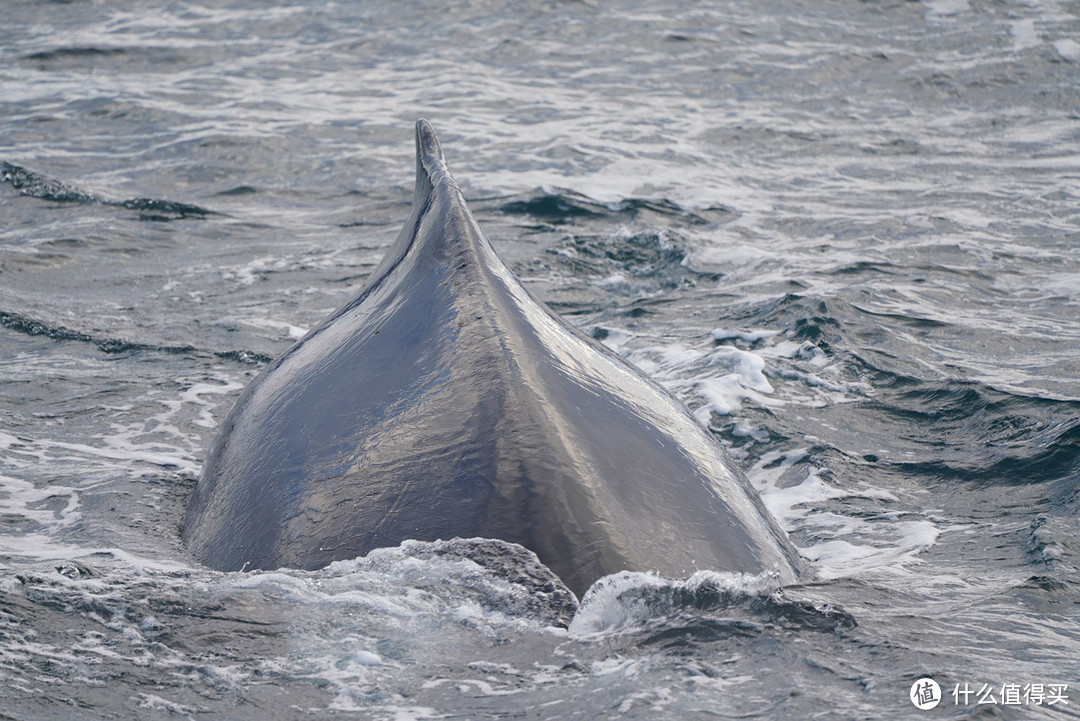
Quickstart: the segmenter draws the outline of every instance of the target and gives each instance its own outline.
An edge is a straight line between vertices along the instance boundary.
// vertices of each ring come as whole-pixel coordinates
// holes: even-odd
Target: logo
[[[914,706],[921,710],[929,710],[935,708],[940,702],[942,697],[940,687],[932,678],[921,678],[914,683],[910,690],[909,696]]]

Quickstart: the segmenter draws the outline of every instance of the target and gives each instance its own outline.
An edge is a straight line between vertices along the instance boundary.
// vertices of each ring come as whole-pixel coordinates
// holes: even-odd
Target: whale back
[[[652,571],[681,578],[701,568],[755,573],[776,568],[784,582],[794,580],[800,560],[741,472],[729,462],[720,444],[667,392],[609,350],[577,331],[531,296],[497,255],[472,215],[446,165],[435,132],[425,120],[416,126],[417,174],[414,200],[408,221],[359,294],[269,366],[242,394],[213,444],[185,518],[184,539],[195,558],[218,570],[320,567],[409,539],[498,538],[528,547],[580,596],[596,578],[622,570]]]

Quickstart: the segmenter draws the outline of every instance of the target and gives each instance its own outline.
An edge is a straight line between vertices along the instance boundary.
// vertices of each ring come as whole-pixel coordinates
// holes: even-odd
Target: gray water
[[[8,1],[0,26],[0,388],[0,719],[818,718],[1076,718],[1080,712],[1080,3],[962,0],[856,2],[427,3],[51,2]],[[550,573],[520,549],[492,541],[405,545],[315,572],[214,573],[191,562],[178,538],[181,515],[214,431],[247,381],[358,289],[408,214],[413,178],[412,123],[430,118],[458,180],[497,250],[540,299],[668,386],[727,445],[815,571],[806,584],[780,589],[772,578],[708,572],[677,580],[628,573],[600,580],[579,604],[540,592]],[[926,676],[941,684],[941,705],[919,712],[908,698],[913,683]]]

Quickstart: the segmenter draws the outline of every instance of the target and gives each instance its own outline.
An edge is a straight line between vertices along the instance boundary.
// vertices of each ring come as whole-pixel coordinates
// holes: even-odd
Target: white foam
[[[76,440],[60,437],[16,437],[0,433],[0,449],[6,450],[5,459],[16,469],[27,469],[31,475],[45,463],[54,468],[69,467],[81,477],[116,477],[117,471],[130,475],[131,469],[146,464],[190,474],[197,473],[202,440],[198,435],[180,430],[192,424],[185,414],[192,405],[201,406],[200,416],[193,424],[209,427],[214,425],[209,405],[201,396],[232,392],[241,387],[235,381],[226,381],[220,385],[200,380],[192,384],[179,396],[173,388],[149,388],[131,404],[103,407],[114,422],[100,422],[95,433],[78,435]],[[47,423],[37,430],[60,434],[66,432],[63,423]],[[167,412],[147,416],[141,409],[161,403]],[[175,383],[183,385],[184,381],[175,378]]]
[[[795,519],[804,516],[797,508],[803,505],[815,506],[826,500],[841,498],[862,498],[893,502],[900,500],[890,492],[866,486],[858,489],[841,489],[825,481],[820,474],[822,470],[807,464],[800,473],[795,467],[810,456],[804,447],[781,452],[774,451],[764,454],[749,474],[759,490],[768,493],[766,503],[773,514],[780,519]],[[790,484],[795,469],[795,478],[802,478],[798,484]]]
[[[1071,62],[1080,62],[1080,42],[1068,38],[1058,40],[1053,43],[1053,47],[1062,58]]]
[[[239,690],[245,686],[252,676],[252,672],[241,664],[233,664],[231,665],[204,665],[199,667],[200,673],[209,678],[216,686],[223,686],[233,690]]]
[[[79,493],[82,489],[58,485],[49,485],[40,488],[25,480],[8,476],[0,476],[0,515],[17,517],[31,521],[52,533],[73,525],[81,519]],[[51,499],[65,499],[63,508],[52,510],[31,507]]]
[[[758,406],[781,405],[776,402],[771,402],[759,393],[746,387],[738,373],[718,377],[699,380],[694,385],[695,393],[706,402],[694,411],[694,415],[701,424],[707,426],[713,413],[722,416],[726,416],[741,410],[743,399],[753,400]]]
[[[732,436],[749,438],[759,443],[767,443],[770,439],[770,434],[766,429],[751,425],[743,419],[737,417],[731,429]]]
[[[244,264],[225,269],[222,273],[223,280],[234,282],[244,286],[249,286],[259,281],[265,274],[299,269],[303,264],[304,260],[291,257],[266,256],[254,259]]]
[[[205,710],[197,707],[176,703],[168,700],[156,695],[147,693],[140,693],[131,698],[137,701],[137,706],[142,709],[158,712],[164,712],[171,715],[189,715],[201,712]]]
[[[18,535],[0,535],[0,551],[7,555],[18,556],[33,559],[37,561],[66,561],[102,556],[110,557],[124,564],[135,574],[188,572],[192,570],[190,566],[179,561],[157,558],[147,558],[116,547],[108,546],[76,545],[64,542],[54,535],[55,530],[44,533],[22,533]]]
[[[968,0],[923,0],[923,4],[928,8],[928,17],[943,16],[952,16],[968,12],[971,10]]]
[[[591,586],[582,599],[577,613],[569,626],[569,633],[574,636],[589,636],[594,634],[633,630],[650,622],[666,611],[631,592],[642,589],[667,590],[696,590],[704,586],[739,596],[761,595],[776,592],[777,576],[770,572],[755,575],[715,571],[699,571],[684,579],[666,579],[654,573],[645,573],[624,571],[600,578]]]
[[[766,453],[748,474],[761,494],[766,507],[790,533],[804,534],[805,538],[822,540],[798,546],[799,553],[814,563],[817,575],[824,579],[854,576],[868,573],[905,574],[909,566],[920,563],[919,554],[934,545],[942,530],[929,519],[911,518],[912,513],[886,512],[866,516],[864,510],[855,511],[859,515],[844,515],[839,510],[825,508],[826,502],[842,499],[862,499],[873,502],[896,503],[901,500],[892,492],[865,485],[855,488],[842,488],[825,480],[819,468],[803,463],[809,455],[805,449]]]
[[[754,246],[734,244],[722,246],[705,246],[694,249],[683,263],[697,269],[701,269],[708,266],[720,266],[726,269],[735,266],[742,266],[774,259],[776,258],[776,254]]]
[[[834,539],[799,548],[802,555],[815,563],[815,569],[819,577],[825,580],[856,576],[871,573],[897,575],[909,575],[908,566],[919,564],[918,554],[932,547],[940,534],[940,529],[927,520],[901,522],[888,525],[885,533],[878,534],[877,542],[892,542],[885,545],[872,545],[868,543]]]
[[[639,659],[620,657],[605,659],[594,661],[590,664],[590,671],[594,676],[616,675],[616,674],[630,677],[634,677],[638,675],[641,668],[642,661]]]
[[[746,401],[760,407],[781,407],[791,404],[818,407],[861,399],[871,392],[870,386],[862,381],[844,379],[844,366],[811,343],[787,340],[780,332],[768,329],[733,330],[720,328],[709,332],[710,340],[696,345],[677,343],[662,345],[644,345],[642,337],[610,329],[606,344],[660,382],[693,407],[696,401],[704,400],[705,404],[696,408],[696,418],[707,426],[713,413],[722,416],[733,416],[740,413]],[[732,345],[713,346],[713,342],[731,339],[752,346],[752,351]],[[774,385],[774,379],[797,382],[785,382],[779,390]],[[809,366],[817,369],[817,373],[808,373],[800,369]]]
[[[404,706],[392,705],[379,705],[379,718],[388,721],[423,721],[456,717],[460,717],[456,712],[440,713],[433,708],[420,706]],[[361,705],[350,705],[344,708],[332,707],[336,710],[370,711],[370,705],[365,703]]]
[[[87,444],[73,443],[43,439],[39,443],[46,448],[68,450],[79,455],[74,457],[68,456],[62,458],[72,460],[80,456],[94,456],[107,459],[128,462],[143,462],[165,468],[173,468],[193,474],[197,471],[198,465],[190,459],[181,457],[168,452],[159,452],[148,450],[142,450],[117,444],[116,441],[127,440],[119,437],[105,437],[106,446],[92,446]]]
[[[1040,514],[1034,521],[1031,537],[1035,551],[1039,552],[1044,562],[1055,562],[1063,560],[1067,557],[1066,551],[1058,541],[1049,523],[1050,518],[1044,514]]]
[[[1038,46],[1041,44],[1035,30],[1034,20],[1029,18],[1020,20],[1013,21],[1010,26],[1010,32],[1013,38],[1013,51],[1019,51]]]
[[[287,570],[218,574],[198,595],[203,603],[216,604],[226,598],[231,603],[269,604],[289,614],[291,649],[287,657],[279,658],[272,676],[309,680],[329,689],[329,705],[312,711],[370,711],[373,697],[377,693],[380,718],[399,711],[405,716],[427,717],[425,711],[397,706],[406,700],[384,691],[404,675],[415,675],[417,666],[443,668],[428,657],[428,648],[442,655],[460,638],[471,644],[476,638],[493,640],[511,633],[550,634],[527,610],[533,607],[537,599],[504,575],[482,567],[468,558],[435,556],[427,559],[406,555],[423,543],[406,541],[401,547],[379,549],[361,558],[336,562],[318,572]],[[508,665],[481,661],[457,670],[452,680],[426,677],[414,687],[433,690],[446,684],[471,697],[499,697],[516,695],[530,689],[530,676]],[[378,639],[395,638],[390,655],[382,652]],[[240,670],[250,674],[250,662]]]
[[[594,283],[599,287],[611,290],[629,287],[626,277],[620,273],[616,273],[599,280]]]
[[[194,382],[180,394],[179,398],[173,397],[157,401],[168,409],[169,413],[151,417],[146,424],[146,428],[152,429],[155,433],[167,432],[177,437],[184,447],[191,447],[199,444],[200,440],[192,435],[183,433],[179,428],[180,424],[186,422],[175,418],[183,415],[188,407],[194,406],[198,408],[198,418],[191,421],[194,425],[206,428],[215,428],[218,424],[213,415],[219,404],[207,400],[203,396],[218,396],[233,393],[244,386],[236,380],[226,379],[219,383]]]
[[[304,337],[309,331],[309,329],[286,322],[267,318],[257,317],[240,319],[240,322],[255,327],[267,329],[284,330],[290,338],[298,340]]]
[[[618,708],[619,713],[628,713],[640,705],[646,705],[651,713],[661,713],[676,700],[671,687],[656,687],[650,689],[639,691],[631,694],[621,702]]]
[[[775,391],[764,374],[765,362],[763,357],[755,353],[725,346],[717,349],[708,355],[709,366],[724,366],[732,369],[738,377],[740,383],[746,388],[765,394],[771,394]]]
[[[522,693],[525,689],[511,687],[501,688],[497,688],[488,681],[477,679],[458,679],[453,682],[457,685],[460,692],[480,696],[499,696],[514,695]]]
[[[730,373],[720,376],[701,378],[695,381],[694,388],[698,396],[705,400],[705,404],[695,411],[695,416],[704,425],[708,425],[712,413],[725,416],[741,410],[743,400],[750,399],[760,406],[777,406],[783,403],[764,396],[774,394],[774,388],[764,374],[765,360],[758,354],[728,346],[721,346],[707,355],[706,359],[710,368],[720,366],[729,369]]]
[[[690,347],[681,343],[671,343],[660,347],[652,348],[652,352],[659,357],[658,370],[665,376],[670,376],[674,374],[704,358],[706,354],[704,351]]]

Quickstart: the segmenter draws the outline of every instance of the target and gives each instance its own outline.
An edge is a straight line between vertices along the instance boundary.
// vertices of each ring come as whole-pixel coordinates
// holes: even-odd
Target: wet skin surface
[[[431,125],[417,123],[417,179],[412,215],[360,294],[272,364],[246,389],[216,438],[185,518],[184,539],[197,559],[216,569],[317,568],[404,541],[480,537],[504,539],[531,549],[580,596],[598,577],[622,570],[649,571],[680,578],[700,569],[757,572],[775,568],[786,583],[797,578],[799,558],[740,471],[727,459],[722,448],[670,394],[615,355],[565,323],[532,297],[499,259],[470,212],[447,168]]]

